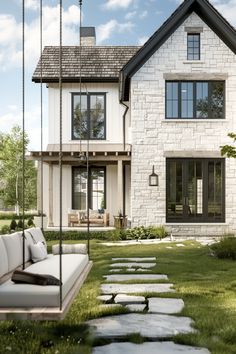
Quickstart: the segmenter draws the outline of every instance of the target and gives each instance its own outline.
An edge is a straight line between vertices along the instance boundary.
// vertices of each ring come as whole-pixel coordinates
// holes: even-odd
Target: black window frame
[[[106,92],[83,92],[82,91],[81,96],[87,96],[87,109],[89,113],[87,119],[87,124],[88,130],[87,137],[85,138],[78,138],[74,136],[74,97],[76,96],[80,96],[80,92],[72,92],[71,95],[71,134],[72,140],[77,140],[75,141],[82,140],[106,140],[106,131],[107,107],[106,109],[107,101],[106,103],[107,97],[106,98],[107,94]],[[102,138],[91,138],[90,119],[90,97],[93,96],[104,96],[104,137]]]
[[[166,158],[166,223],[209,223],[213,224],[218,223],[225,223],[225,201],[226,195],[225,168],[225,158]],[[177,162],[175,161],[181,162],[187,166],[187,161],[199,161],[203,163],[203,213],[201,217],[188,216],[183,212],[183,217],[173,217],[169,216],[168,211],[168,196],[170,181],[170,176],[168,170],[170,162]],[[215,162],[213,163],[221,162],[222,166],[222,213],[221,217],[209,217],[208,212],[208,186],[209,178],[208,167],[209,162]],[[188,197],[186,187],[187,180],[186,167],[183,167],[182,177],[182,181],[183,199],[185,200],[186,197]],[[186,206],[184,201],[183,206]]]
[[[165,83],[165,119],[168,120],[178,119],[181,120],[210,120],[215,119],[221,121],[219,120],[224,120],[226,116],[226,96],[225,92],[226,92],[225,88],[226,84],[225,80],[166,80]],[[211,83],[223,83],[223,116],[222,118],[210,117],[209,115],[205,118],[201,117],[197,117],[197,113],[196,115],[197,109],[197,83],[208,83],[208,106],[210,106],[210,101],[209,97],[211,97],[212,91],[212,87]],[[183,83],[193,83],[193,117],[189,118],[190,117],[182,117],[182,109],[181,105],[182,103],[181,84]],[[167,117],[167,84],[169,83],[178,83],[178,116],[174,117]],[[212,111],[209,108],[208,113]]]
[[[187,33],[187,60],[190,61],[197,61],[201,60],[201,38],[200,33],[193,33],[189,32],[191,33]],[[190,36],[194,36],[198,38],[198,48],[193,47],[195,46],[193,46],[188,45],[194,43],[194,41],[189,41]],[[191,55],[197,55],[197,59],[188,57]],[[193,50],[193,54],[190,54],[189,52],[191,48]],[[196,52],[195,53],[195,49],[198,49],[198,51]]]
[[[106,166],[93,166],[93,165],[89,167],[89,176],[88,180],[89,186],[88,191],[89,189],[89,209],[93,209],[92,200],[92,192],[91,194],[92,188],[92,181],[91,177],[92,173],[92,170],[103,170],[104,172],[104,209],[106,209],[107,202],[106,198],[107,194],[107,173]],[[87,168],[83,166],[72,166],[72,194],[71,201],[72,209],[75,209],[75,204],[74,197],[75,193],[74,192],[75,188],[74,181],[76,170],[82,170],[86,172],[87,172]]]

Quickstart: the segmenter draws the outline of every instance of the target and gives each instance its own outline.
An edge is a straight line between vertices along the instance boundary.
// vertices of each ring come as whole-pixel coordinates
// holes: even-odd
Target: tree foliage
[[[23,132],[19,126],[14,126],[9,134],[0,133],[0,196],[6,208],[14,207],[16,208],[22,208],[23,184]],[[25,160],[25,208],[27,209],[36,207],[37,194],[36,190],[37,186],[37,172],[33,161]],[[25,133],[25,152],[26,152],[29,140]]]
[[[224,156],[225,156],[229,158],[236,158],[236,146],[226,145],[222,146],[221,147],[221,155]],[[236,134],[234,133],[229,133],[228,136],[233,139],[233,142],[236,143]]]

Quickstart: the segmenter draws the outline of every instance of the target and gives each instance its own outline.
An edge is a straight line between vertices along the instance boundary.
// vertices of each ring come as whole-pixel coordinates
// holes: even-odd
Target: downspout
[[[125,152],[126,146],[126,116],[128,112],[129,108],[121,99],[120,102],[123,106],[127,107],[126,108],[123,115],[123,149]],[[123,166],[123,200],[123,222],[125,219],[126,215],[126,205],[125,194],[125,190],[126,180],[125,182],[126,175],[125,170],[125,166]]]

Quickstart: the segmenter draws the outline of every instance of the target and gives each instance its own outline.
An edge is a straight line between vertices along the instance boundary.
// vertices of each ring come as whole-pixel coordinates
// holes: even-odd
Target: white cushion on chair
[[[4,274],[8,273],[8,257],[6,248],[3,240],[1,236],[0,237],[0,276],[1,278]]]
[[[4,242],[6,249],[8,257],[8,272],[12,271],[23,263],[23,257],[22,250],[23,252],[22,245],[22,237],[20,233],[13,233],[15,234],[7,235],[3,235],[2,238]]]
[[[46,241],[42,232],[40,228],[38,227],[36,228],[31,228],[26,230],[25,233],[28,233],[32,239],[35,243],[39,242],[43,242],[46,246]]]
[[[43,260],[47,257],[47,250],[45,246],[42,242],[38,242],[35,244],[31,244],[30,246],[31,258],[34,263],[35,263],[39,262]]]

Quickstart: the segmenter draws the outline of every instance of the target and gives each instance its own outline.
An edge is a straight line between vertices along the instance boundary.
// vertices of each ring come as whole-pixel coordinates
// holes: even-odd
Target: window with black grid
[[[200,60],[200,34],[198,33],[188,33],[187,38],[187,59],[190,60]]]

